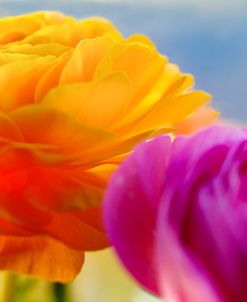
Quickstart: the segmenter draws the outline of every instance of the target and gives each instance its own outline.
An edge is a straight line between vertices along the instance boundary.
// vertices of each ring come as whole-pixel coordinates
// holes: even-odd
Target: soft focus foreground
[[[56,295],[54,289],[55,285],[43,280],[33,278],[22,275],[10,274],[5,272],[0,274],[0,302],[86,302],[107,302],[111,301],[116,302],[160,302],[158,299],[141,290],[131,277],[123,268],[114,254],[112,249],[109,248],[102,251],[92,252],[87,252],[84,266],[81,274],[77,277],[73,283],[66,285],[63,291],[63,295]]]
[[[247,297],[246,284],[247,273],[246,266],[247,261],[246,238],[247,223],[246,208],[246,146],[247,140],[246,131],[228,126],[219,126],[206,129],[190,137],[179,136],[173,141],[167,136],[161,136],[139,145],[120,167],[113,177],[105,197],[105,222],[113,244],[122,261],[135,278],[146,288],[162,297],[167,301],[186,302],[235,302],[245,302]]]
[[[126,38],[107,20],[99,18],[91,18],[80,21],[58,13],[39,12],[27,15],[0,19],[0,90],[1,94],[0,107],[0,140],[1,144],[0,177],[1,192],[0,199],[1,214],[0,219],[1,244],[0,255],[0,268],[34,275],[50,280],[66,282],[72,280],[80,271],[84,258],[83,251],[102,249],[108,245],[101,221],[101,201],[103,192],[109,177],[115,168],[136,143],[153,135],[170,131],[174,128],[178,132],[190,132],[204,124],[210,123],[215,116],[215,112],[205,105],[211,97],[203,91],[192,91],[193,77],[181,73],[176,65],[170,64],[166,58],[158,53],[151,41],[146,36],[136,35]]]

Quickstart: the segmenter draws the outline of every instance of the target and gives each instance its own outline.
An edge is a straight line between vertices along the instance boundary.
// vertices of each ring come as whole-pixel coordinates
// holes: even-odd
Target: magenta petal
[[[105,204],[104,216],[106,228],[110,238],[121,260],[134,277],[146,288],[154,293],[158,293],[156,278],[155,258],[154,251],[155,227],[158,207],[162,193],[166,169],[171,150],[171,142],[169,137],[160,136],[151,141],[140,144],[133,153],[121,166],[113,176],[105,196],[104,206]]]
[[[212,148],[218,145],[224,145],[230,147],[234,144],[246,139],[246,135],[244,132],[237,128],[222,126],[213,126],[215,127],[206,128],[200,131],[194,135],[190,137],[182,136],[178,136],[175,140],[173,145],[173,149],[172,156],[170,162],[170,167],[171,173],[178,169],[183,172],[188,170],[195,165],[196,161],[206,152]]]
[[[114,175],[106,193],[104,215],[107,232],[121,260],[133,276],[146,288],[153,292],[161,295],[168,302],[246,302],[247,292],[246,282],[247,278],[247,246],[246,242],[247,212],[246,194],[247,174],[247,150],[246,133],[236,128],[228,127],[211,127],[191,136],[179,136],[171,143],[169,137],[159,137],[151,141],[139,145],[129,158],[125,161]]]
[[[187,249],[178,239],[172,228],[164,219],[164,211],[161,210],[157,229],[156,252],[156,265],[158,269],[158,273],[159,287],[161,292],[161,296],[167,301],[178,302],[223,302],[223,299],[218,294],[211,280],[199,263]]]
[[[157,241],[158,259],[157,266],[160,270],[160,287],[164,296],[172,301],[186,302],[209,301],[246,301],[246,292],[244,284],[246,279],[245,251],[237,245],[237,241],[234,237],[234,231],[230,226],[233,221],[236,210],[231,206],[232,202],[229,192],[229,186],[223,190],[218,178],[222,181],[221,171],[226,162],[232,147],[245,140],[243,133],[237,129],[217,127],[202,131],[190,139],[180,137],[175,146],[176,155],[172,154],[170,164],[166,174],[167,179],[159,215],[158,234]],[[240,224],[236,235],[240,236]],[[227,171],[232,168],[233,161]]]

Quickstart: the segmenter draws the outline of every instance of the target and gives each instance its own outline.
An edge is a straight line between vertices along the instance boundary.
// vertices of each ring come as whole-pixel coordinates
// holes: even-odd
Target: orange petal
[[[32,59],[37,59],[38,57],[37,55],[33,54],[33,55],[14,53],[5,52],[1,51],[0,54],[0,66],[6,65],[6,64],[18,62],[29,61]]]
[[[51,218],[49,214],[42,211],[31,205],[26,199],[23,195],[23,193],[28,185],[28,174],[24,171],[14,173],[5,175],[0,174],[0,204],[1,210],[0,212],[2,217],[13,223],[34,228],[39,227],[46,224],[50,222]]]
[[[79,22],[80,32],[80,39],[92,39],[96,37],[103,36],[110,37],[114,42],[118,42],[122,40],[122,36],[121,34],[113,24],[108,20],[104,18],[96,17],[90,17]]]
[[[10,173],[16,172],[20,170],[27,169],[33,169],[40,166],[45,167],[59,167],[66,164],[67,166],[71,159],[72,158],[68,158],[65,154],[59,153],[58,148],[50,145],[32,144],[22,143],[18,143],[6,140],[1,138],[2,144],[0,151],[0,171]]]
[[[84,261],[84,256],[83,252],[73,250],[56,240],[46,236],[24,237],[7,236],[1,235],[0,238],[0,269],[13,271],[15,272],[27,274],[52,281],[67,282],[72,281],[80,271]]]
[[[51,23],[61,22],[63,18],[62,13],[48,12],[37,12],[35,13],[27,14],[14,17],[1,18],[0,23],[0,44],[5,44],[23,39],[27,36],[38,30],[42,27]]]
[[[175,131],[173,132],[177,135],[178,134],[190,134],[204,127],[206,127],[216,122],[219,116],[219,113],[210,107],[204,106],[202,107],[197,110],[190,116],[186,119],[182,121],[177,125],[175,127]]]
[[[27,37],[23,40],[23,42],[29,44],[34,45],[46,43],[53,43],[60,44],[68,46],[75,46],[81,39],[80,27],[78,22],[75,19],[67,17],[64,20],[61,24],[53,24],[42,28],[37,31],[33,34]]]
[[[86,84],[70,84],[57,87],[50,91],[43,101],[43,103],[68,113],[82,123],[89,126],[96,127],[105,128],[109,127],[120,118],[123,116],[130,106],[131,96],[131,87],[127,76],[123,73],[114,73],[100,81]]]
[[[145,129],[155,128],[162,127],[171,127],[178,123],[188,116],[201,106],[209,101],[211,97],[210,95],[202,91],[196,91],[189,93],[169,98],[165,97],[158,102],[147,114],[143,116],[138,120],[135,121],[135,125],[133,124],[131,131],[136,132],[142,131]]]
[[[194,77],[191,75],[184,75],[182,74],[178,77],[172,82],[171,82],[169,87],[168,88],[165,92],[163,96],[165,99],[165,97],[168,98],[178,96],[179,94],[183,94],[189,90],[190,89],[191,89],[194,82]]]
[[[127,44],[128,43],[134,43],[132,42],[137,43],[135,42],[140,43],[141,43],[147,46],[148,46],[153,49],[156,49],[156,47],[154,43],[145,35],[141,34],[134,34],[130,36],[126,39]]]
[[[0,103],[0,108],[4,111],[10,111],[25,104],[34,103],[34,94],[37,83],[44,72],[50,67],[54,57],[50,56],[46,57],[36,58],[20,62],[16,62],[4,65],[0,67],[0,92],[1,96]]]
[[[23,135],[13,121],[4,113],[0,111],[0,141],[1,143],[1,138],[7,138],[12,140],[23,141]]]
[[[37,233],[37,229],[35,228],[27,228],[26,226],[18,224],[11,222],[7,219],[5,219],[2,217],[0,217],[0,234],[2,235],[23,236],[27,236],[36,235]]]
[[[139,105],[135,110],[135,111],[139,110],[142,113],[153,106],[163,97],[167,97],[174,96],[180,94],[184,94],[187,90],[191,88],[194,82],[194,79],[192,75],[184,74],[181,73],[178,66],[174,64],[168,63],[164,66],[164,70],[152,89]]]
[[[114,45],[110,38],[104,37],[98,37],[98,38],[87,40],[83,40],[79,42],[75,49],[71,58],[65,67],[61,75],[59,83],[60,84],[89,81],[92,80],[96,67],[102,58],[110,49]]]
[[[161,99],[170,98],[180,94],[184,94],[193,84],[194,80],[193,76],[189,75],[182,75],[177,65],[171,64],[166,64],[163,72],[152,88],[148,93],[133,109],[133,110],[121,120],[119,120],[117,124],[114,125],[114,129],[118,132],[122,133],[128,131],[130,124],[133,129],[132,123],[135,124],[138,117],[144,116],[147,112],[151,110]]]
[[[110,245],[109,244],[106,234],[100,229],[95,228],[94,226],[86,223],[78,217],[72,214],[66,213],[61,213],[53,215],[53,220],[51,224],[42,229],[48,233],[64,242],[64,243],[72,248],[80,250],[95,250],[104,248]]]
[[[45,56],[50,55],[55,56],[57,57],[70,50],[71,48],[67,46],[55,43],[42,43],[44,44],[33,45],[35,46],[28,44],[12,44],[7,47],[5,47],[5,52],[12,53],[25,54],[32,55]]]
[[[98,129],[89,128],[79,124],[71,117],[63,112],[44,105],[30,105],[18,109],[11,113],[11,117],[22,132],[26,142],[37,144],[42,144],[54,146],[54,152],[57,151],[59,155],[67,154],[69,156],[73,157],[77,156],[81,157],[84,153],[97,148],[108,141],[113,139],[115,137],[112,133]]]
[[[153,86],[159,77],[162,73],[165,63],[167,59],[159,55],[159,53],[149,47],[139,43],[133,43],[129,44],[122,44],[115,47],[110,54],[103,58],[99,64],[96,70],[95,77],[100,78],[104,77],[110,73],[114,71],[122,71],[126,72],[133,86],[133,92],[134,98],[131,102],[134,104],[140,101],[147,93]]]
[[[32,204],[40,209],[51,212],[55,211],[61,212],[68,211],[83,210],[97,207],[100,205],[104,189],[106,185],[106,179],[94,172],[85,171],[82,169],[73,169],[69,170],[65,169],[48,169],[36,168],[32,174],[32,179],[29,180],[29,185],[26,191],[26,197],[30,202]]]
[[[42,28],[34,33],[23,40],[24,43],[28,43],[33,45],[37,44],[48,43],[56,43],[71,46],[76,46],[78,42],[84,39],[91,39],[100,36],[105,36],[109,37],[114,41],[120,41],[122,37],[118,30],[111,23],[105,19],[101,18],[89,18],[79,22],[72,18],[67,17],[63,19],[61,24],[55,24],[48,26]]]
[[[45,96],[51,89],[59,84],[59,80],[62,72],[68,61],[71,56],[71,52],[67,52],[59,57],[55,63],[44,73],[37,85],[35,93],[35,101],[36,103],[40,103]]]
[[[144,140],[154,137],[155,135],[169,133],[173,130],[172,129],[163,127],[158,129],[154,128],[143,131],[138,133],[124,135],[126,136],[119,137],[98,149],[90,151],[86,154],[84,158],[81,158],[81,164],[92,168],[97,165],[102,164],[110,163],[114,162],[116,156],[125,155],[132,150],[135,145]]]

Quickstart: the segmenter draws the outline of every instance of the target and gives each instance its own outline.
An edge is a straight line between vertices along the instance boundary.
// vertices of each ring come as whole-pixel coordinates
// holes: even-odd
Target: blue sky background
[[[196,79],[196,87],[207,91],[213,94],[215,107],[222,112],[224,117],[247,122],[247,0],[230,1],[226,0],[152,0],[148,1],[142,0],[94,0],[90,1],[70,0],[35,0],[0,1],[0,16],[14,15],[35,10],[60,10],[66,14],[73,15],[79,18],[95,15],[106,17],[113,21],[125,35],[137,32],[142,32],[150,36],[161,52],[169,56],[171,61],[178,64],[184,72],[195,74]]]

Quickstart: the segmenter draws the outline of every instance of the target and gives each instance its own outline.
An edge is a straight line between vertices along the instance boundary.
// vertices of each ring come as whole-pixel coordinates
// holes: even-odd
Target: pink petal
[[[172,302],[223,302],[223,301],[218,294],[211,281],[201,266],[188,251],[185,246],[181,245],[175,235],[171,230],[171,227],[165,223],[162,215],[160,215],[158,227],[158,234],[156,244],[157,260],[156,265],[159,271],[158,273],[159,287],[161,291],[161,294],[165,301]]]
[[[133,153],[122,165],[113,176],[106,194],[104,203],[105,207],[104,215],[106,228],[110,237],[111,241],[123,263],[136,279],[145,287],[153,293],[158,293],[156,281],[156,273],[154,249],[154,240],[156,239],[155,228],[157,212],[165,178],[165,173],[171,149],[171,142],[168,136],[160,136],[151,141],[140,144]]]

